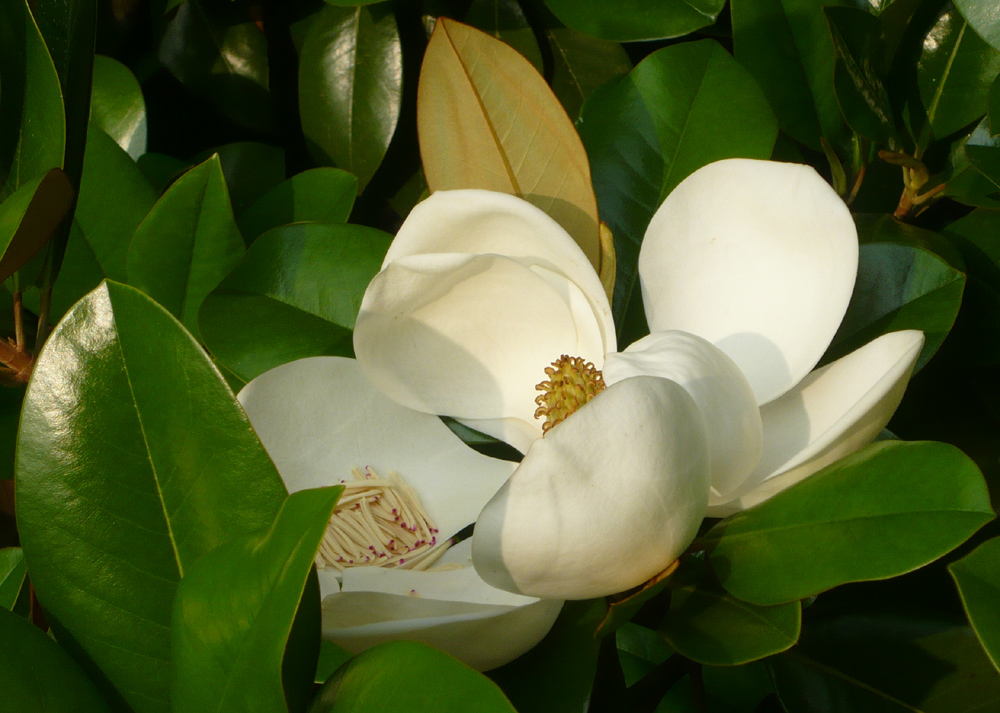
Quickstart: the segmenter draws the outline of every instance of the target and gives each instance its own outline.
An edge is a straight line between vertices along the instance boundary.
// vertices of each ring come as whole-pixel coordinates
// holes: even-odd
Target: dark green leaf
[[[101,281],[107,277],[96,256],[93,249],[78,222],[74,220],[67,244],[64,263],[53,288],[50,309],[50,321],[56,322],[80,299],[99,285]]]
[[[618,649],[620,662],[626,685],[631,686],[653,671],[658,666],[666,661],[675,653],[659,633],[648,628],[634,623],[625,623],[616,632],[616,645]]]
[[[198,0],[189,0],[182,4],[168,24],[159,49],[159,59],[180,82],[209,102],[230,119],[257,131],[268,132],[273,124],[273,112],[269,95],[269,74],[267,42],[263,32],[252,22],[222,16],[230,13],[227,8]]]
[[[962,310],[953,336],[965,357],[975,362],[988,364],[1000,362],[1000,244],[996,239],[1000,226],[1000,211],[980,208],[948,226],[945,234],[960,249],[967,264],[968,276]]]
[[[701,669],[709,709],[714,713],[753,713],[764,697],[773,692],[773,687],[770,675],[766,666],[762,661],[739,666],[729,666],[723,667],[705,666]]]
[[[26,569],[21,548],[15,547],[0,549],[0,609],[12,610],[20,593],[25,580]]]
[[[599,87],[628,73],[632,68],[632,63],[621,44],[591,37],[553,21],[545,29],[553,57],[552,88],[572,120],[577,118],[586,99]]]
[[[1000,187],[972,165],[966,151],[967,142],[971,137],[972,133],[953,143],[949,151],[947,168],[942,177],[946,186],[942,193],[964,204],[989,208],[1000,208]]]
[[[90,121],[110,136],[134,160],[146,152],[147,125],[145,101],[137,79],[125,65],[109,57],[98,55],[94,57],[94,69]]]
[[[801,607],[797,601],[775,606],[758,606],[738,600],[723,589],[703,562],[687,561],[670,582],[672,593],[669,611],[659,630],[669,645],[679,653],[699,663],[717,666],[739,665],[787,650],[798,640],[801,623]]]
[[[171,675],[170,624],[173,596],[185,569],[224,541],[254,532],[272,522],[285,494],[278,474],[234,398],[199,346],[165,310],[131,287],[107,282],[78,303],[55,329],[35,365],[22,416],[17,459],[18,526],[32,582],[47,612],[56,617],[136,711],[168,711]]]
[[[969,620],[979,639],[995,666],[1000,667],[1000,538],[995,538],[979,546],[969,555],[949,565],[949,570],[959,590]]]
[[[172,623],[174,667],[172,705],[176,711],[218,711],[283,710],[286,703],[282,680],[282,660],[292,626],[318,548],[343,487],[298,491],[286,499],[272,526],[264,533],[230,541],[205,556],[186,572],[175,597]],[[304,683],[308,691],[313,683],[312,669],[306,666]],[[312,634],[318,654],[319,633],[316,629]]]
[[[752,509],[740,512],[721,522],[706,536],[712,566],[724,588],[741,599],[764,606],[798,600],[847,582],[881,579],[907,573],[949,552],[994,517],[985,482],[975,463],[952,445],[928,442],[883,441],[872,445],[833,464]]]
[[[511,46],[527,58],[540,73],[543,71],[543,62],[537,39],[517,0],[473,0],[465,17],[464,22],[485,32]]]
[[[191,163],[169,156],[153,152],[146,152],[135,163],[157,194],[161,193],[186,170],[190,167]]]
[[[994,184],[1000,188],[1000,135],[991,137],[988,119],[984,118],[968,138],[965,144],[965,152],[972,166],[981,172]]]
[[[640,586],[626,592],[613,596],[606,597],[607,607],[607,613],[596,631],[595,636],[602,637],[612,633],[635,616],[645,604],[659,595],[670,585],[670,579],[680,563],[676,561],[665,570]]]
[[[25,619],[0,607],[0,663],[0,688],[3,692],[3,709],[11,711],[35,711],[49,713],[101,713],[109,710],[94,686],[65,651],[42,631]]]
[[[853,216],[857,227],[860,244],[875,243],[892,243],[918,247],[931,252],[942,258],[952,267],[961,272],[966,272],[966,263],[961,251],[956,247],[950,239],[939,233],[906,223],[887,215],[857,213]]]
[[[244,252],[244,244],[234,220],[225,181],[218,158],[214,156],[179,178],[159,200],[136,231],[128,251],[127,270],[129,282],[149,295],[182,321],[192,334],[197,334],[197,314],[203,300],[238,263]]]
[[[20,188],[0,204],[0,280],[4,280],[20,268],[46,245],[72,205],[74,193],[65,173],[61,169],[53,168],[44,175],[22,184]]]
[[[1000,134],[1000,74],[991,85],[990,93],[988,97],[987,111],[990,124],[990,132],[993,136]]]
[[[322,684],[342,665],[352,658],[353,655],[329,641],[324,639],[320,643],[320,650],[315,677],[315,683]]]
[[[769,100],[783,130],[795,139],[815,150],[820,150],[820,137],[824,137],[836,147],[846,138],[847,133],[831,79],[834,73],[835,53],[823,6],[851,4],[843,0],[732,0],[731,5],[734,49],[737,60],[750,71]]]
[[[404,710],[413,713],[514,713],[513,706],[490,680],[444,653],[420,643],[399,641],[379,644],[356,656],[338,670],[320,691],[309,709],[310,713],[381,713],[385,711]]]
[[[394,132],[399,115],[402,91],[402,50],[394,16],[387,7],[354,7],[346,8],[325,7],[311,26],[301,53],[299,77],[299,105],[303,130],[314,158],[323,165],[335,165],[358,176],[359,192],[363,191],[382,160]]]
[[[996,710],[1000,697],[1000,678],[979,646],[974,634],[968,627],[911,613],[880,615],[850,615],[814,622],[804,631],[799,645],[786,653],[768,660],[780,701],[788,713],[857,713],[861,711],[878,711],[888,713],[979,713]]]
[[[25,390],[21,388],[3,387],[0,391],[0,480],[14,478],[14,458],[18,426],[22,402]],[[8,295],[5,306],[9,315],[12,304]],[[13,324],[10,329],[6,331],[7,335],[13,333]]]
[[[987,2],[980,2],[976,0],[955,0],[955,3],[962,14],[979,36],[996,49],[1000,51],[1000,9],[995,3]]]
[[[578,31],[596,38],[618,41],[631,41],[679,37],[712,24],[724,5],[724,0],[662,0],[652,3],[641,0],[621,0],[616,3],[608,3],[601,0],[545,0],[545,4],[564,24]]]
[[[260,237],[233,271],[205,301],[199,319],[206,343],[219,360],[241,378],[248,380],[275,366],[303,357],[322,355],[349,355],[353,354],[351,333],[365,289],[380,267],[392,237],[373,228],[354,225],[301,223],[276,228]]]
[[[296,222],[316,222],[345,223],[349,216],[357,193],[357,179],[353,175],[335,168],[317,168],[300,173],[277,185],[250,207],[237,221],[245,240],[250,243],[263,233],[278,226]]]
[[[238,216],[278,185],[285,180],[285,155],[283,149],[262,143],[246,141],[228,144],[206,151],[194,157],[189,165],[203,162],[214,154],[218,155],[227,184],[234,213]]]

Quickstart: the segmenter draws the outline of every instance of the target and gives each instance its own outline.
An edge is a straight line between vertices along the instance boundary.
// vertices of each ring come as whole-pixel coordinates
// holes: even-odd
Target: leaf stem
[[[23,303],[22,296],[23,294],[19,289],[13,293],[13,311],[15,335],[15,345],[19,351],[26,351],[25,343],[23,320]]]

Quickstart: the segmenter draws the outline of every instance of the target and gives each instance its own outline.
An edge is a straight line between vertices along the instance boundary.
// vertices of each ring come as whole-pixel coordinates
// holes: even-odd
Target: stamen
[[[542,392],[534,401],[539,406],[534,415],[536,419],[545,418],[542,428],[544,434],[567,418],[603,390],[605,386],[602,374],[592,362],[587,362],[581,358],[564,355],[543,370],[549,378],[535,386],[536,390]]]

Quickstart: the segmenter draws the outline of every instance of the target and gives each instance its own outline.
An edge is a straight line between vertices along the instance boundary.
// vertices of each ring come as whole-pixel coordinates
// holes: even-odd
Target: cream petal
[[[694,333],[712,342],[733,359],[745,373],[760,405],[772,401],[801,380],[815,365],[834,336],[850,300],[857,271],[858,245],[855,226],[845,203],[811,167],[779,162],[732,159],[708,164],[685,179],[665,200],[649,224],[640,252],[639,271],[646,316],[651,331],[680,330]]]
[[[603,373],[605,383],[610,385],[626,378],[642,375],[663,377],[679,383],[692,396],[703,418],[708,438],[711,486],[715,492],[724,495],[738,487],[755,468],[762,452],[762,430],[760,414],[753,392],[744,375],[732,360],[706,340],[685,331],[654,332],[632,344],[623,352],[606,355]]]
[[[441,253],[496,254],[516,259],[523,263],[545,267],[561,274],[581,289],[601,326],[605,352],[615,349],[615,332],[610,305],[599,278],[583,251],[563,228],[543,211],[525,200],[508,194],[478,189],[438,191],[414,207],[400,228],[386,256],[383,267],[402,257],[420,254]]]
[[[723,499],[712,502],[708,512],[712,516],[723,516],[758,504],[872,441],[887,424],[900,402],[924,342],[924,333],[914,330],[905,330],[884,335],[848,355],[809,374],[795,389],[762,408],[764,451],[758,467],[735,498],[728,502]]]
[[[473,559],[478,573],[492,586],[532,596],[577,599],[607,595],[636,586],[666,568],[695,537],[709,497],[708,455],[704,425],[694,401],[680,385],[659,377],[639,376],[613,384],[541,439],[534,442],[517,470],[479,515],[473,540]]]
[[[365,294],[354,332],[355,353],[366,375],[384,394],[412,409],[466,419],[519,419],[541,433],[539,422],[534,419],[535,385],[545,379],[544,368],[563,354],[579,355],[601,366],[604,353],[599,329],[578,287],[564,277],[543,268],[532,269],[512,259],[494,255],[479,256],[434,254],[404,257],[393,262],[373,280]]]
[[[354,360],[335,357],[314,357],[285,364],[265,373],[248,383],[237,396],[290,492],[331,485],[351,478],[351,469],[369,466],[382,475],[395,472],[414,489],[444,539],[473,522],[481,508],[508,478],[516,464],[483,456],[467,447],[439,418],[405,408],[384,396],[368,383]]]

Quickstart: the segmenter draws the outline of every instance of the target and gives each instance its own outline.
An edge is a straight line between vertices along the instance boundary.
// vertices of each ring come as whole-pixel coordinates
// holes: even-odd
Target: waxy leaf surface
[[[0,607],[9,610],[13,608],[21,592],[26,573],[22,549],[17,547],[0,548]]]
[[[949,570],[958,588],[970,622],[984,648],[996,667],[1000,668],[1000,538],[994,538],[980,546],[967,556],[949,565]]]
[[[723,0],[659,0],[653,3],[642,0],[625,0],[615,3],[608,3],[601,0],[545,0],[546,6],[566,25],[578,31],[596,38],[619,41],[635,41],[679,37],[712,24],[725,4]]]
[[[147,124],[145,100],[137,79],[127,67],[113,58],[97,55],[94,59],[94,72],[92,92],[90,121],[106,133],[134,160],[146,152]]]
[[[250,243],[270,229],[294,222],[315,222],[344,223],[349,216],[357,193],[357,177],[339,169],[324,167],[304,171],[280,183],[255,202],[237,221],[245,240]]]

